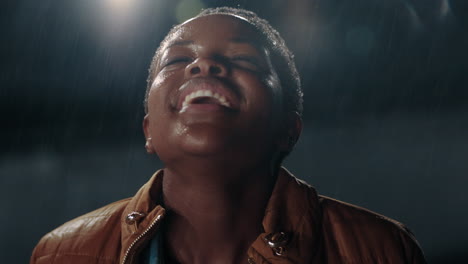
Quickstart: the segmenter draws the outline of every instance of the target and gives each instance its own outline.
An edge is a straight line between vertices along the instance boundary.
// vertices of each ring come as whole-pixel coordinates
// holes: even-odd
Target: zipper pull
[[[131,225],[132,227],[132,232],[133,234],[137,232],[138,226],[137,226],[140,221],[146,216],[144,213],[136,212],[131,212],[131,213],[127,215],[125,220],[126,224]]]

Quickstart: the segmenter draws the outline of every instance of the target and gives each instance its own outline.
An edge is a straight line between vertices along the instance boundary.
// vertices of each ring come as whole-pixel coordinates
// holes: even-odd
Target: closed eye
[[[175,65],[182,63],[190,63],[192,60],[192,58],[184,56],[182,57],[175,57],[167,59],[165,63],[163,64],[163,68],[168,66]]]
[[[234,64],[253,70],[258,70],[261,66],[261,64],[257,58],[253,56],[239,55],[240,56],[235,56],[230,58],[233,63],[234,61]]]

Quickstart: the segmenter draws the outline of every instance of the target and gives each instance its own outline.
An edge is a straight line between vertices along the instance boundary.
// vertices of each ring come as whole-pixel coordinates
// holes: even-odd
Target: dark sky
[[[266,18],[280,31],[295,54],[305,93],[305,131],[295,151],[285,164],[294,174],[316,186],[320,193],[360,205],[402,221],[414,231],[431,263],[461,263],[468,255],[468,212],[467,179],[468,135],[468,37],[467,2],[462,0],[399,0],[229,1],[110,0],[94,1],[17,0],[0,3],[0,26],[2,37],[0,48],[0,108],[2,112],[0,171],[0,203],[9,216],[0,219],[2,239],[0,258],[9,263],[25,262],[33,246],[42,235],[65,221],[110,202],[132,195],[154,170],[162,166],[159,161],[145,155],[141,131],[142,105],[149,62],[160,40],[172,25],[201,6],[215,6],[221,3],[248,8]]]

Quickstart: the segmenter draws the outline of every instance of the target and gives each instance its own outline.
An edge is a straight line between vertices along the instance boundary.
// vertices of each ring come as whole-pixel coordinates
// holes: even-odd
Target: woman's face
[[[152,138],[152,147],[166,164],[175,161],[184,155],[209,156],[225,159],[256,160],[267,157],[276,151],[275,139],[281,110],[281,88],[276,72],[271,63],[269,52],[262,44],[262,39],[258,31],[243,19],[228,15],[209,15],[187,21],[170,37],[160,51],[155,77],[148,95],[148,112],[145,118],[144,127],[146,136]]]

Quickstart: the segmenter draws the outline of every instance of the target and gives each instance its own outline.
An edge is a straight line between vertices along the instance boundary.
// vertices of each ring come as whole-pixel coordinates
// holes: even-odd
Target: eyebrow
[[[170,48],[174,46],[185,46],[190,45],[194,43],[192,40],[178,40],[180,41],[175,41],[170,43],[167,47],[168,48]]]
[[[231,41],[231,42],[243,44],[248,44],[258,49],[261,45],[250,38],[236,37],[229,40]]]
[[[251,38],[236,37],[229,40],[231,41],[231,42],[239,44],[245,44],[250,46],[254,49],[256,50],[257,54],[262,54],[265,47],[260,43]]]

